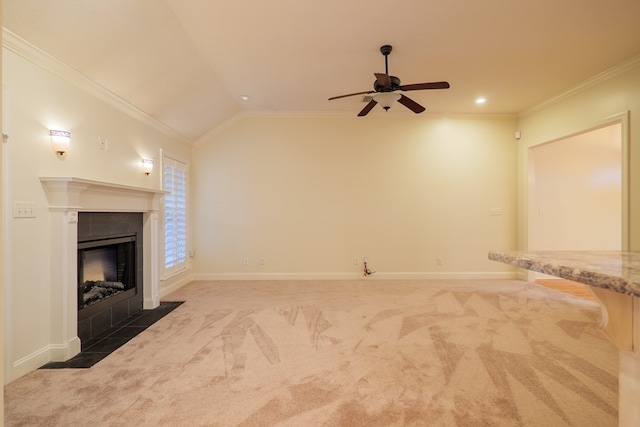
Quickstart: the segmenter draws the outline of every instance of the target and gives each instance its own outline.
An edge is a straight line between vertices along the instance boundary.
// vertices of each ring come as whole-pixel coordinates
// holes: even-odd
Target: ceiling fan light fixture
[[[389,110],[394,102],[398,102],[410,110],[417,114],[424,112],[426,108],[421,105],[400,92],[421,90],[444,89],[450,88],[450,84],[445,81],[431,82],[403,85],[398,77],[390,75],[388,69],[388,56],[393,48],[389,45],[385,45],[380,48],[380,52],[384,55],[385,61],[385,73],[373,73],[376,78],[373,84],[373,90],[351,93],[328,98],[329,101],[337,99],[359,95],[366,95],[362,100],[368,104],[358,113],[358,117],[366,116],[374,107],[375,105],[380,104],[385,111]],[[375,94],[370,99],[369,94]]]
[[[395,92],[383,92],[375,95],[373,98],[385,111],[389,110],[394,102],[397,102],[400,98],[402,94]]]

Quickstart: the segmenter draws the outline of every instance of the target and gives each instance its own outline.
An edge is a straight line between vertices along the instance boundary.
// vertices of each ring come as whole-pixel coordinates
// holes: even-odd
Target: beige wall
[[[2,267],[8,279],[5,283],[7,300],[5,307],[9,333],[4,346],[9,372],[5,372],[5,380],[9,381],[34,368],[42,361],[48,361],[48,352],[52,345],[49,326],[52,305],[57,303],[50,298],[50,227],[48,203],[39,176],[69,176],[149,188],[161,188],[161,175],[159,166],[149,177],[142,174],[140,157],[150,157],[159,161],[161,150],[167,150],[189,159],[191,147],[177,139],[146,125],[40,67],[5,49],[3,69],[3,81],[10,91],[10,100],[4,108],[8,110],[10,135],[9,142],[5,145],[6,167],[2,172],[9,185],[4,195],[7,203],[3,205],[5,220],[9,222],[10,235],[3,236],[6,243]],[[72,133],[71,149],[62,159],[52,149],[48,134],[50,128],[68,130]],[[12,207],[14,201],[30,201],[35,203],[35,218],[13,218]],[[107,137],[110,143],[110,151],[103,151],[98,148],[98,137]]]
[[[636,58],[620,67],[618,73],[606,79],[602,78],[568,96],[559,99],[543,108],[522,116],[519,122],[522,138],[519,144],[519,246],[523,249],[531,248],[527,233],[528,228],[529,196],[528,181],[530,177],[528,168],[530,148],[540,144],[573,135],[614,122],[622,123],[623,147],[628,146],[628,157],[623,153],[623,177],[628,174],[628,188],[623,184],[623,197],[628,192],[628,200],[623,200],[623,246],[633,250],[640,250],[640,185],[640,152],[637,148],[640,131],[640,122],[633,117],[640,114],[640,60]],[[628,217],[628,229],[624,223]]]
[[[487,260],[487,251],[514,249],[516,242],[516,163],[515,120],[511,118],[434,118],[427,115],[394,118],[246,117],[194,148],[192,181],[195,204],[194,220],[196,257],[194,272],[199,278],[286,277],[359,277],[363,266],[354,264],[353,259],[367,257],[377,277],[501,277],[509,268]],[[490,216],[491,208],[502,209],[502,216]],[[437,265],[436,257],[442,257],[443,265]]]

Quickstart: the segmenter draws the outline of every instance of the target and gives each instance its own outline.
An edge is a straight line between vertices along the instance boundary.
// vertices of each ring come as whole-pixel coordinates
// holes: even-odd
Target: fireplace
[[[78,337],[83,341],[94,338],[106,330],[142,310],[142,243],[143,215],[139,213],[113,212],[79,212],[78,219],[77,267],[78,274],[77,303]]]
[[[136,291],[135,262],[135,249],[136,235],[106,239],[78,242],[78,319],[81,320],[89,316],[88,312],[95,311],[99,307],[116,300],[121,300],[125,297],[135,295]]]
[[[141,307],[148,309],[156,308],[160,304],[158,275],[159,267],[160,227],[158,214],[165,191],[161,190],[86,179],[72,176],[40,177],[49,205],[51,261],[51,310],[50,351],[42,361],[67,361],[81,351],[81,342],[100,332],[101,324],[116,321],[124,315],[129,316]],[[136,234],[136,291],[135,295],[85,319],[78,320],[78,243],[112,237]],[[138,215],[135,225],[121,218],[116,221],[108,219],[114,213],[132,217]],[[32,365],[36,367],[43,365],[38,358]],[[89,214],[90,220],[86,221],[85,214]]]

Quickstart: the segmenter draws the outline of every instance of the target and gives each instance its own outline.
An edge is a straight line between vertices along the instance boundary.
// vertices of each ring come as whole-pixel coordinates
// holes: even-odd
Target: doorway
[[[623,246],[623,202],[622,198],[623,174],[622,124],[618,122],[579,134],[530,148],[529,235],[529,250],[621,250]]]

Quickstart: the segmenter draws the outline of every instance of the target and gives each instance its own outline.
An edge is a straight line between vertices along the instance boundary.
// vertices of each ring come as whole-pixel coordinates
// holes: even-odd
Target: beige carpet
[[[617,426],[617,351],[598,328],[600,313],[595,303],[521,281],[404,281],[364,280],[360,281],[219,282],[193,282],[165,299],[187,301],[92,369],[37,370],[11,383],[5,389],[6,424],[10,426],[274,426]]]

